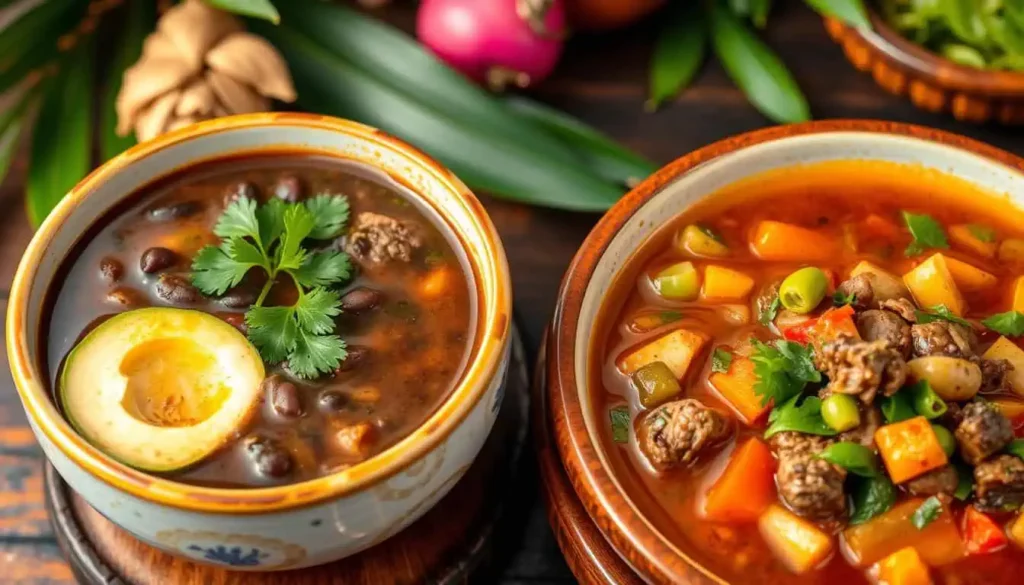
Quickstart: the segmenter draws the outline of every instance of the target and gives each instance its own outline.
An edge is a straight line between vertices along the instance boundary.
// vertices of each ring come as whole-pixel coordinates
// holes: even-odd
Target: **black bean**
[[[351,371],[367,360],[370,354],[370,349],[362,346],[352,345],[347,348],[347,354],[345,358],[335,370],[335,376]]]
[[[192,216],[201,210],[202,206],[199,202],[193,201],[186,201],[169,205],[152,208],[146,213],[151,221],[160,222],[170,221]]]
[[[155,286],[155,291],[158,296],[164,300],[172,304],[190,304],[196,302],[200,296],[199,292],[189,281],[185,276],[174,274],[161,274]]]
[[[151,247],[142,254],[140,261],[140,269],[147,274],[152,274],[170,267],[177,261],[177,254],[173,251],[167,248],[161,247]]]
[[[258,297],[258,290],[253,287],[243,285],[230,289],[222,296],[218,298],[218,302],[227,307],[234,308],[240,308],[252,306]]]
[[[384,299],[384,294],[377,290],[364,287],[357,287],[345,293],[340,300],[342,310],[346,312],[352,312],[357,313],[367,311],[380,305]]]
[[[347,398],[341,392],[333,391],[323,391],[319,397],[319,402],[322,407],[331,411],[339,411],[344,409],[347,403]]]
[[[263,380],[263,391],[269,395],[269,400],[275,412],[283,417],[294,418],[301,416],[302,412],[302,406],[297,387],[293,383],[283,380],[280,376],[272,375]]]
[[[257,189],[253,184],[246,181],[240,181],[229,186],[225,191],[223,203],[226,208],[232,203],[242,198],[246,198],[258,200],[259,196]]]
[[[130,287],[119,286],[109,292],[106,297],[106,301],[126,308],[133,308],[142,306],[145,304],[143,295],[138,291]]]
[[[256,469],[262,475],[275,478],[280,478],[288,475],[293,466],[292,458],[286,449],[277,441],[271,438],[258,436],[250,436],[245,441],[246,450]]]
[[[222,320],[231,325],[241,332],[243,335],[247,335],[248,329],[247,322],[246,324],[244,314],[240,313],[218,312],[214,314]]]
[[[103,279],[108,283],[112,284],[121,280],[124,270],[124,265],[117,259],[109,256],[103,258],[100,263],[100,272]]]
[[[286,202],[293,203],[299,201],[302,195],[302,184],[299,178],[293,175],[285,175],[280,177],[274,187],[274,196]]]

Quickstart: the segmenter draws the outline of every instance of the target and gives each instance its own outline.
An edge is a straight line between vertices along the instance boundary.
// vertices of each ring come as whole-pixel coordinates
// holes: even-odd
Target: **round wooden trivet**
[[[531,391],[531,422],[542,484],[542,493],[549,521],[559,546],[572,572],[582,585],[642,585],[643,582],[614,550],[604,537],[583,506],[572,485],[561,462],[553,434],[547,394],[546,341],[541,344],[536,363]]]
[[[385,542],[359,554],[334,563],[293,571],[260,573],[234,572],[198,564],[166,554],[141,542],[107,520],[71,491],[48,462],[45,469],[45,490],[48,509],[60,545],[80,583],[92,585],[182,585],[273,584],[277,585],[328,584],[365,585],[404,584],[452,585],[466,582],[478,568],[482,573],[487,561],[500,553],[492,545],[504,522],[515,523],[517,515],[501,513],[520,489],[516,482],[528,427],[529,392],[526,359],[518,333],[514,330],[511,368],[502,407],[491,434],[473,466],[445,498],[417,522]]]

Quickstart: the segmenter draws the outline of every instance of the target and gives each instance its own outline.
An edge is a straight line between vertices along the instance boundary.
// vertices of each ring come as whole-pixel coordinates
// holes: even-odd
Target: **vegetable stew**
[[[939,172],[881,162],[849,161],[800,166],[742,181],[696,203],[651,236],[630,259],[605,299],[591,346],[593,402],[605,429],[600,438],[615,474],[643,515],[684,553],[726,581],[769,583],[999,583],[1017,580],[1024,561],[1024,391],[1024,224],[1021,213],[999,198]]]

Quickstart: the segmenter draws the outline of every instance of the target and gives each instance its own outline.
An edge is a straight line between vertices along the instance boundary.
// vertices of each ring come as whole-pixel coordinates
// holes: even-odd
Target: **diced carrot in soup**
[[[1009,383],[1011,388],[1016,394],[1024,396],[1024,350],[1008,338],[1004,337],[1000,337],[986,350],[982,356],[983,359],[992,360],[1007,360],[1014,368],[1005,374],[1006,379]]]
[[[878,562],[876,569],[878,582],[886,585],[931,585],[933,582],[930,576],[928,567],[915,548],[909,546],[895,552]]]
[[[678,329],[650,342],[629,354],[622,360],[620,368],[625,374],[631,374],[641,367],[656,361],[662,361],[669,368],[678,379],[684,378],[691,365],[709,338],[705,334],[693,332],[685,329]]]
[[[1024,312],[1024,276],[1020,276],[1014,281],[1012,297],[1011,310],[1020,312]]]
[[[877,447],[893,482],[899,484],[932,470],[946,465],[948,461],[947,457],[934,431],[926,418],[922,416],[895,423],[882,426],[874,433]]]
[[[704,513],[708,520],[726,522],[756,522],[763,511],[774,501],[776,494],[774,479],[775,460],[768,446],[757,437],[752,437],[731,452],[726,467],[707,493],[705,500]]]
[[[422,298],[427,299],[435,299],[440,297],[447,291],[451,278],[450,270],[446,267],[440,267],[432,270],[420,281],[419,290]]]
[[[742,301],[748,297],[754,285],[754,280],[744,273],[721,266],[710,265],[705,268],[703,288],[701,294],[703,298],[711,300],[723,300]]]
[[[740,416],[745,423],[752,424],[760,419],[771,407],[770,403],[762,404],[761,396],[754,392],[754,387],[757,382],[757,378],[754,372],[754,362],[748,358],[736,355],[733,359],[727,372],[715,372],[709,378],[709,382],[725,400]]]
[[[1018,266],[1024,264],[1024,239],[1012,238],[1007,238],[1000,243],[997,252],[997,258],[1002,263]]]
[[[835,238],[819,231],[792,224],[775,221],[761,221],[755,229],[750,245],[754,254],[762,260],[779,261],[813,262],[833,259],[840,251],[840,242]]]
[[[935,254],[903,276],[903,280],[919,306],[928,308],[940,305],[944,306],[957,316],[963,316],[966,309],[966,304],[942,254]]]
[[[834,544],[832,537],[810,522],[796,515],[777,504],[771,504],[760,517],[758,523],[762,537],[777,557],[794,573],[803,574],[817,567],[832,554]]]
[[[968,263],[943,255],[946,265],[952,276],[954,281],[961,291],[974,291],[987,289],[995,285],[998,281],[997,277]]]
[[[886,512],[864,523],[848,527],[843,532],[844,554],[851,563],[859,567],[867,567],[906,547],[913,547],[930,566],[940,566],[959,560],[965,553],[963,544],[953,516],[945,505],[935,519],[919,530],[912,524],[912,516],[924,501],[924,498],[911,498],[898,503]]]
[[[978,237],[975,226],[961,224],[952,226],[948,230],[950,238],[954,243],[971,252],[987,258],[992,258],[996,255],[997,245],[995,241],[985,241]]]

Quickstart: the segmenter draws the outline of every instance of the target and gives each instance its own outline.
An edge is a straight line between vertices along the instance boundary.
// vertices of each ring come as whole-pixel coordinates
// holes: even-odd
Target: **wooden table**
[[[536,96],[589,122],[656,161],[665,162],[695,148],[727,136],[770,124],[744,100],[716,63],[708,63],[692,88],[656,115],[643,111],[649,54],[656,29],[651,25],[642,25],[626,31],[574,40],[556,76],[537,89]],[[879,89],[871,79],[853,70],[826,36],[817,17],[793,2],[774,12],[767,37],[789,65],[808,96],[816,118],[881,118],[939,127],[972,136],[1009,150],[1024,154],[1024,135],[1021,130],[967,125],[916,110],[912,105]],[[44,510],[41,485],[42,456],[25,421],[8,370],[0,371],[0,581],[16,583],[68,583],[73,580],[56,544]],[[598,216],[537,209],[487,198],[486,205],[503,238],[512,269],[517,313],[531,357],[535,354],[544,327],[550,317],[563,271]],[[487,583],[521,584],[573,583],[536,500],[535,485],[520,493],[522,500],[514,503],[531,511],[522,529],[500,535],[501,554]],[[16,263],[31,234],[22,204],[25,160],[21,155],[0,193],[0,309],[6,310],[6,299]],[[387,15],[402,25],[412,22],[407,9]]]

